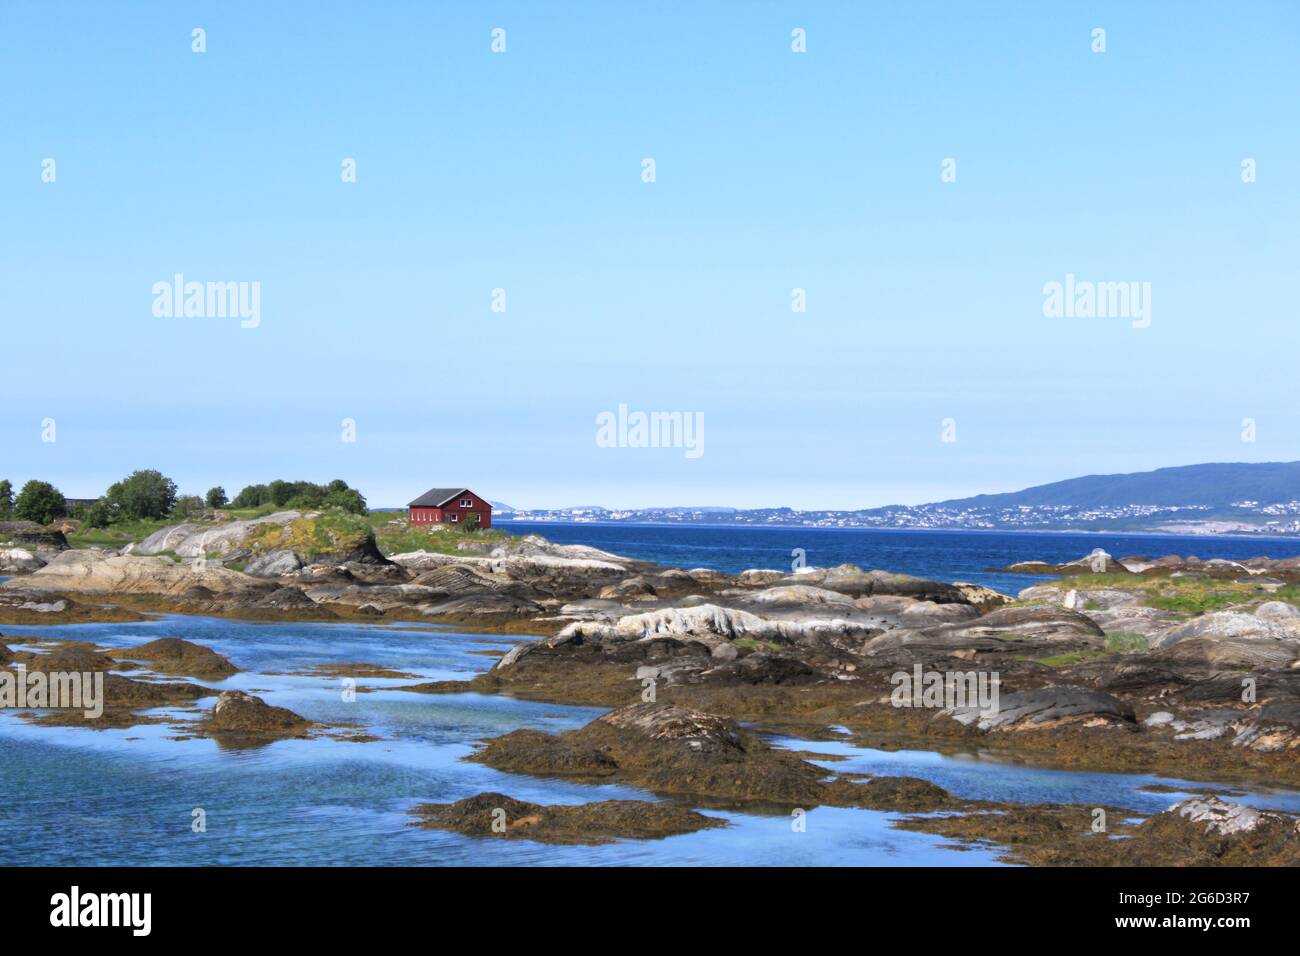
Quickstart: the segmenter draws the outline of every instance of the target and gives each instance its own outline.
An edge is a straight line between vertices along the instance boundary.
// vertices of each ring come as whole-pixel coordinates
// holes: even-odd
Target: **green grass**
[[[1213,591],[1165,594],[1148,598],[1147,605],[1156,608],[1193,615],[1197,615],[1210,611],[1216,611],[1235,604],[1239,604],[1249,598],[1241,593],[1215,590]]]
[[[1054,668],[1063,668],[1085,661],[1113,654],[1131,653],[1148,649],[1149,645],[1147,639],[1140,635],[1128,632],[1116,632],[1106,635],[1104,649],[1066,653],[1035,659],[1035,662]]]
[[[766,641],[761,641],[751,638],[742,638],[731,641],[736,647],[749,650],[755,650],[761,648],[765,648],[769,650],[775,651],[780,649],[780,645]]]
[[[141,520],[118,522],[106,528],[82,528],[67,536],[71,548],[86,548],[90,547],[119,548],[131,543],[139,541],[158,530],[180,523],[182,519],[174,518],[168,518],[159,520]]]
[[[449,524],[440,526],[442,530],[411,526],[402,518],[400,525],[390,525],[395,516],[390,513],[385,515],[371,515],[377,542],[382,552],[387,555],[420,551],[448,554],[465,554],[467,549],[460,548],[461,544],[473,544],[476,550],[490,551],[494,547],[514,539],[513,535],[500,531],[489,529],[467,532],[460,528]]]

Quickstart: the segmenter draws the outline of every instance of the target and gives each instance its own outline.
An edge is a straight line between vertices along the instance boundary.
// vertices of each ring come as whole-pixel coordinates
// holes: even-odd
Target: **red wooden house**
[[[485,499],[466,488],[433,488],[408,504],[410,524],[420,525],[448,523],[453,524],[464,524],[472,514],[477,516],[479,528],[491,527],[492,505]]]

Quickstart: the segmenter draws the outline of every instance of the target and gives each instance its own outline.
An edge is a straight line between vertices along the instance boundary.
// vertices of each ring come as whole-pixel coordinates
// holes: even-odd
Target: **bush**
[[[44,525],[66,515],[67,505],[64,496],[52,485],[44,481],[31,480],[24,485],[14,504],[14,513],[18,518],[35,522]]]
[[[366,499],[355,489],[351,489],[343,480],[335,480],[324,486],[313,482],[276,480],[269,483],[246,486],[230,503],[231,507],[239,509],[252,509],[270,505],[278,509],[315,510],[334,507],[355,514],[363,515],[367,513]]]
[[[129,477],[110,486],[105,498],[114,520],[162,519],[171,514],[176,504],[177,488],[174,482],[155,470],[140,470],[132,473]]]
[[[228,504],[228,499],[224,488],[219,485],[208,490],[205,497],[205,501],[206,507],[213,510],[223,508]]]
[[[182,495],[177,498],[173,511],[174,515],[183,518],[189,518],[201,515],[205,509],[204,500],[194,495]]]
[[[83,520],[83,526],[90,528],[107,528],[112,520],[112,510],[104,499],[99,499],[86,510]]]

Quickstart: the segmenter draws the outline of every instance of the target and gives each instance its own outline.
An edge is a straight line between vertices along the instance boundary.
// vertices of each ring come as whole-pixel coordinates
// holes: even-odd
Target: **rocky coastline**
[[[966,802],[921,779],[845,777],[763,742],[761,731],[779,730],[806,739],[840,739],[871,747],[986,752],[1039,766],[1123,773],[1154,773],[1234,786],[1300,786],[1300,560],[1227,562],[1092,554],[1062,566],[1028,562],[1002,571],[1057,577],[1011,595],[849,565],[793,572],[756,568],[737,574],[671,568],[531,536],[481,545],[467,535],[460,552],[381,553],[372,540],[321,543],[308,554],[294,548],[311,516],[291,512],[215,529],[181,524],[120,551],[9,548],[0,593],[0,625],[119,619],[165,612],[271,620],[403,621],[528,636],[477,678],[402,685],[425,694],[478,692],[611,709],[581,730],[558,735],[520,730],[489,740],[470,758],[509,773],[620,782],[682,805],[671,810],[589,804],[586,811],[539,807],[498,794],[418,810],[416,825],[561,842],[667,835],[722,824],[684,809],[758,804],[792,811],[820,805],[858,806],[901,814],[897,826],[1000,847],[1009,861],[1038,864],[1143,862],[1188,864],[1300,862],[1297,819],[1203,795],[1145,820],[1118,808]],[[112,672],[106,714],[121,727],[146,707],[193,702],[216,691],[171,677],[220,680],[231,662],[187,642],[161,642],[109,655],[89,647],[23,650],[29,639],[0,638],[0,667],[43,667],[60,654],[69,665]],[[192,731],[239,746],[330,731],[249,695],[227,691]],[[946,696],[954,680],[996,680],[996,704]],[[928,683],[932,674],[945,682],[936,695],[899,693],[902,682]],[[506,830],[485,828],[484,809],[503,810]],[[157,676],[144,682],[120,672],[146,666]],[[1097,809],[1112,822],[1096,830]]]

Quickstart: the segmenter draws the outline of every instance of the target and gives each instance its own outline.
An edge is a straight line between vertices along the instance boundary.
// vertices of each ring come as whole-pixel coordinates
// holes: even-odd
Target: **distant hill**
[[[785,507],[738,509],[715,507],[685,508],[652,508],[611,511],[597,507],[552,511],[528,511],[515,516],[516,520],[641,522],[662,524],[715,523],[760,526],[803,526],[848,528],[1030,530],[1134,532],[1139,531],[1209,534],[1271,534],[1300,535],[1300,462],[1281,463],[1215,463],[1164,468],[1148,472],[1080,477],[1001,494],[989,494],[912,506],[897,505],[853,511],[792,509]]]
[[[1099,508],[1129,505],[1179,506],[1198,505],[1214,508],[1228,508],[1237,502],[1279,503],[1300,499],[1300,462],[1280,463],[1213,463],[1164,468],[1148,472],[1111,475],[1092,475],[1032,487],[1016,492],[983,495],[934,503],[931,507],[960,508],[998,508],[1058,505],[1087,508]]]

